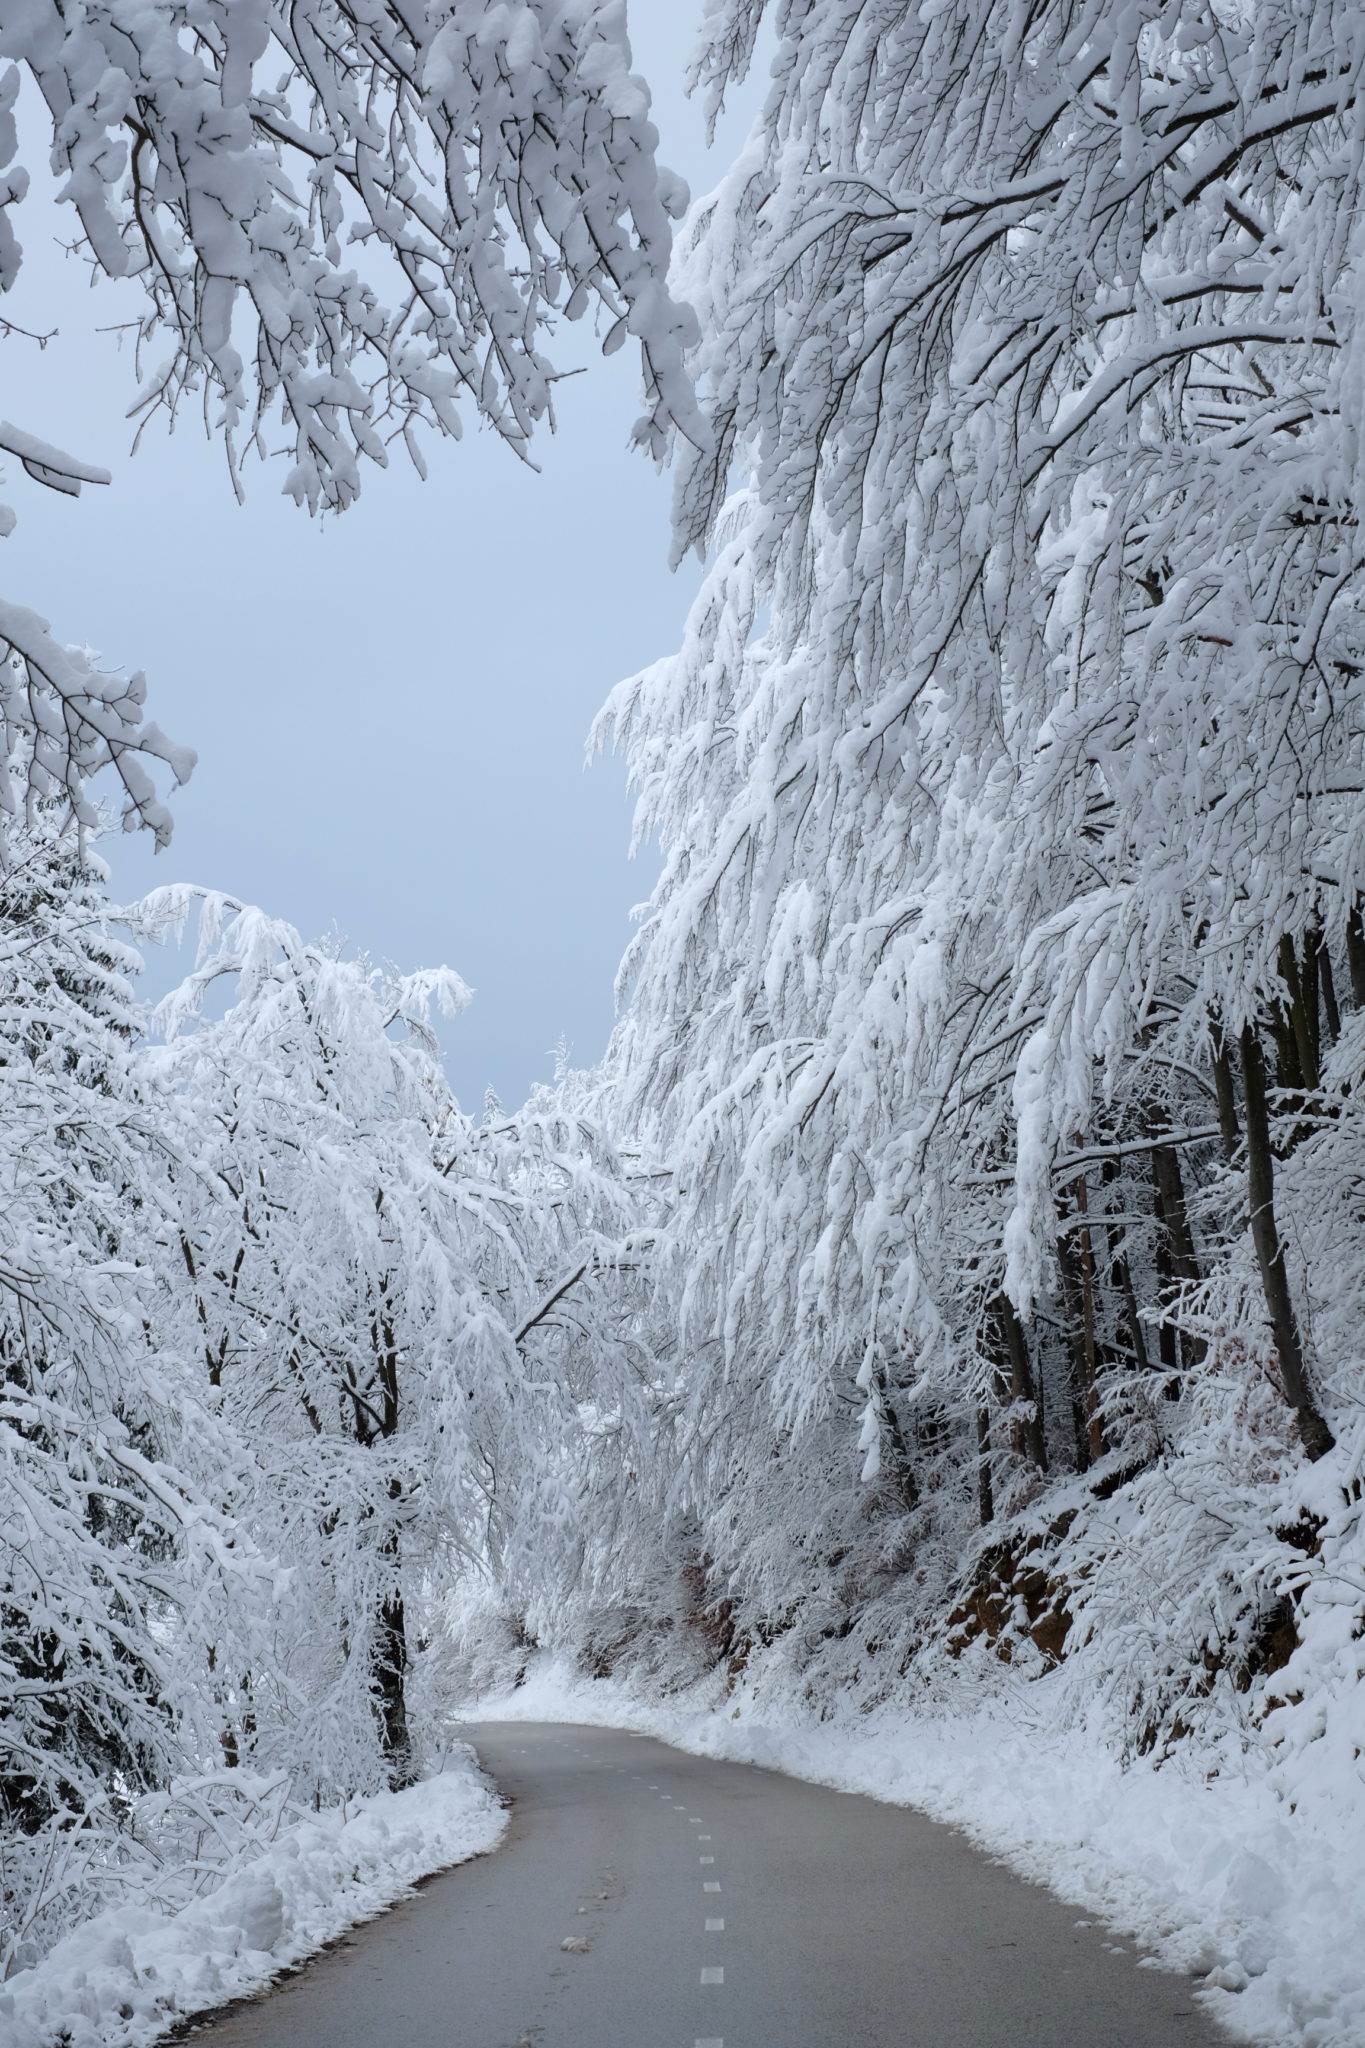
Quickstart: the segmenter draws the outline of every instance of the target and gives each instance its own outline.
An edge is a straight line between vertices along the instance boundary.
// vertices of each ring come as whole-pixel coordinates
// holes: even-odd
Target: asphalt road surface
[[[514,1807],[504,1846],[439,1877],[267,1994],[199,2030],[195,2038],[215,2048],[1211,2048],[1225,2039],[1193,2005],[1189,1980],[1149,1969],[1070,1908],[991,1862],[956,1833],[909,1810],[817,1787],[758,1768],[691,1758],[652,1739],[588,1727],[501,1722],[463,1730]]]

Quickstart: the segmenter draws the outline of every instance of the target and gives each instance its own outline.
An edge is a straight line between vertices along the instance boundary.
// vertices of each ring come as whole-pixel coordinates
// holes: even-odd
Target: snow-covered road
[[[266,1997],[205,2029],[214,2048],[912,2048],[1211,2048],[1216,2039],[1184,1979],[1148,1969],[1069,1908],[994,1864],[957,1834],[912,1812],[747,1766],[688,1756],[648,1737],[574,1724],[486,1723],[465,1729],[486,1768],[515,1803],[504,1847],[444,1875]]]

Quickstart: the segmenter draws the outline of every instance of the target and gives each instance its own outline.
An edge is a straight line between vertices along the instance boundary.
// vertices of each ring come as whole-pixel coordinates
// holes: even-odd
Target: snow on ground
[[[256,1990],[351,1926],[408,1894],[417,1878],[494,1848],[505,1830],[506,1817],[471,1751],[459,1744],[447,1758],[442,1773],[400,1793],[384,1793],[298,1822],[208,1894],[169,1916],[139,1904],[105,1911],[65,1938],[37,1966],[15,1976],[0,1989],[0,2045],[16,2048],[144,2048],[185,2018]]]
[[[523,1686],[467,1708],[469,1717],[560,1720],[644,1730],[690,1753],[764,1765],[804,1779],[914,1807],[962,1829],[977,1844],[1147,1949],[1146,1962],[1202,1976],[1201,2002],[1235,2037],[1277,2048],[1361,2048],[1365,2041],[1365,1831],[1358,1802],[1308,1796],[1293,1802],[1269,1774],[1228,1770],[1211,1779],[1174,1760],[1123,1764],[1095,1738],[1049,1714],[1046,1683],[951,1718],[888,1709],[821,1722],[792,1710],[779,1721],[755,1718],[771,1706],[738,1689],[719,1711],[680,1701],[644,1701],[614,1680],[590,1680],[547,1658],[534,1663]]]

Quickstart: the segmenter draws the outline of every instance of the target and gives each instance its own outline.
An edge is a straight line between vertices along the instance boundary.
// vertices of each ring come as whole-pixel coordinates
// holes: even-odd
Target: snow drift
[[[168,1915],[144,1899],[105,1911],[65,1937],[40,1963],[10,1979],[0,1991],[0,2038],[11,2048],[146,2048],[180,2020],[253,1992],[352,1925],[404,1897],[421,1877],[495,1847],[507,1820],[471,1749],[455,1746],[440,1774],[399,1792],[384,1792],[317,1816],[294,1820],[273,1842],[218,1872],[204,1895]]]

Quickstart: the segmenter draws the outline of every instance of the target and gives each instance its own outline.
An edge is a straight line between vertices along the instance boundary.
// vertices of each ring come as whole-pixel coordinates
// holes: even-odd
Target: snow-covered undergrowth
[[[919,1808],[1143,1946],[1151,1964],[1189,1971],[1201,1978],[1200,2003],[1233,2034],[1248,2041],[1305,2048],[1358,2048],[1365,2035],[1365,1801],[1350,1768],[1351,1732],[1341,1724],[1328,1744],[1285,1739],[1282,1755],[1235,1760],[1227,1751],[1192,1750],[1157,1765],[1151,1758],[1120,1760],[1110,1745],[1075,1719],[1074,1682],[1064,1666],[1034,1683],[964,1684],[954,1705],[866,1707],[851,1695],[825,1718],[794,1701],[786,1672],[762,1669],[729,1691],[715,1676],[670,1693],[635,1682],[587,1678],[573,1664],[547,1656],[535,1659],[520,1687],[481,1698],[470,1714],[641,1728],[690,1753],[758,1764],[816,1782]],[[1359,1686],[1354,1695],[1323,1704],[1322,1719],[1351,1720],[1357,1746],[1365,1732]]]
[[[212,1875],[212,1888],[170,1914],[146,1897],[106,1911],[68,1935],[39,1964],[10,1979],[0,1992],[0,2040],[14,2048],[144,2048],[187,2017],[257,1990],[348,1928],[407,1894],[417,1879],[494,1848],[506,1827],[506,1816],[468,1748],[456,1745],[439,1775],[399,1792],[383,1792],[295,1822],[268,1844],[249,1843]]]

